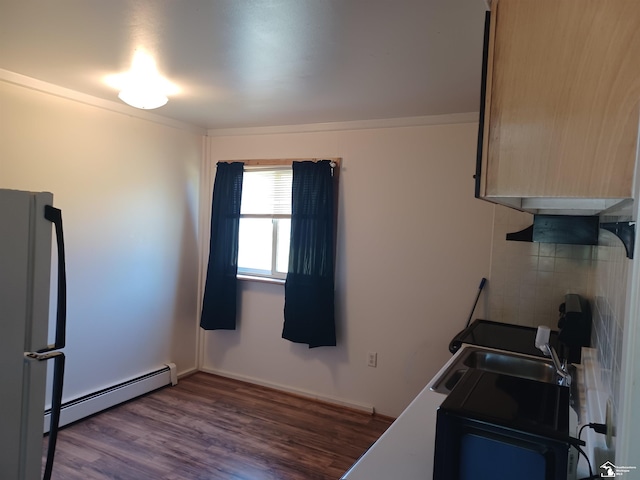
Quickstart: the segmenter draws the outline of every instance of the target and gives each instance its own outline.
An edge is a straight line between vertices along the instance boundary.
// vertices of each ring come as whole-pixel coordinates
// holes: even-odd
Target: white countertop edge
[[[602,371],[598,359],[598,352],[595,348],[582,347],[582,360],[579,366],[579,380],[581,408],[579,429],[582,425],[590,423],[605,423],[606,405],[610,395],[602,382]],[[615,458],[615,451],[606,446],[605,436],[596,432],[593,429],[586,427],[581,437],[587,445],[583,448],[589,458],[594,475],[601,473],[600,466],[607,461],[613,462]],[[587,463],[581,455],[578,465],[578,478],[587,477],[589,473]]]
[[[426,386],[386,431],[362,457],[343,476],[341,480],[388,480],[394,478],[406,480],[422,480],[432,478],[436,420],[437,409],[447,395],[433,392]]]

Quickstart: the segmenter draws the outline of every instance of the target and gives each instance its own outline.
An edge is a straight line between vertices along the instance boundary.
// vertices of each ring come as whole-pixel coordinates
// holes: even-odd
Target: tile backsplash
[[[517,211],[506,207],[496,206],[495,210],[491,268],[491,273],[488,285],[488,317],[493,320],[529,326],[547,325],[553,329],[557,328],[558,308],[567,293],[575,293],[589,298],[593,251],[596,247],[587,246],[509,241],[505,239],[507,233],[517,232],[531,225],[533,221],[533,215]]]
[[[602,387],[612,396],[615,416],[619,402],[627,275],[630,262],[621,241],[611,233],[601,229],[598,246],[584,246],[506,241],[506,233],[520,231],[533,223],[533,215],[497,205],[495,211],[491,266],[491,272],[488,284],[488,319],[529,326],[547,325],[553,329],[557,328],[558,308],[567,293],[581,294],[591,302],[593,322],[591,346],[597,349],[602,373]]]
[[[623,339],[628,270],[631,262],[626,257],[626,252],[620,240],[610,232],[601,230],[598,247],[594,247],[592,289],[592,312],[593,316],[592,345],[598,351],[598,359],[601,369],[601,377],[602,387],[613,397],[614,416],[618,409],[620,396],[620,378],[622,367],[622,339]]]

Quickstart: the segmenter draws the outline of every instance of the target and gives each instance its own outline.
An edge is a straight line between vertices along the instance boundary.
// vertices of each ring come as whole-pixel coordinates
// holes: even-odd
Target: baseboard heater
[[[63,403],[61,408],[60,419],[60,427],[67,425],[104,410],[152,391],[164,386],[177,384],[176,364],[170,363],[158,369],[118,384],[100,390]],[[44,416],[44,432],[48,434],[51,410],[47,409]]]

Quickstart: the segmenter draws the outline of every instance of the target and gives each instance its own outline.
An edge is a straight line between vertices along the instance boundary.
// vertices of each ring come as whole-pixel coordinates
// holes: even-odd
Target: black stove
[[[457,352],[463,343],[504,350],[536,356],[543,356],[542,352],[535,347],[537,328],[480,319],[477,319],[466,328],[455,336],[449,344],[449,349],[451,353]],[[558,331],[552,331],[549,342],[561,358],[576,364],[581,362],[581,348],[590,345],[591,329],[592,325],[590,304],[586,299],[576,294],[565,294],[565,300],[559,307]]]
[[[569,389],[561,386],[512,376],[471,369],[464,376],[443,402],[440,408],[466,417],[511,429],[568,442],[569,430]]]
[[[448,346],[451,353],[456,353],[463,343],[498,349],[542,357],[544,356],[542,352],[535,347],[535,341],[537,329],[533,327],[522,326],[487,320],[476,319],[469,326],[454,337]],[[552,330],[549,343],[558,351],[558,332]]]

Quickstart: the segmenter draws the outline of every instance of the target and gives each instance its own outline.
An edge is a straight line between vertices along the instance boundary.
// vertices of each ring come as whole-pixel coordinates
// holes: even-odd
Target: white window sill
[[[253,281],[257,282],[274,284],[285,285],[285,279],[281,279],[268,277],[256,276],[241,274],[237,274],[236,279],[244,281]]]

